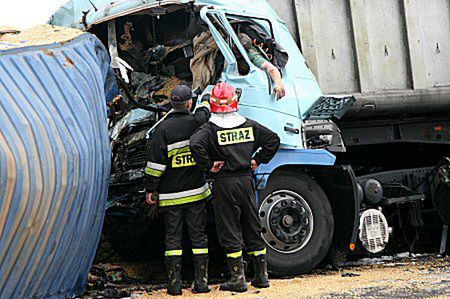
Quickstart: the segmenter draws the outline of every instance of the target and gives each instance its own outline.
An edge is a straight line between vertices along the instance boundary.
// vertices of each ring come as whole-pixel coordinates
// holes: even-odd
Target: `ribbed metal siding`
[[[96,249],[103,221],[109,179],[110,157],[106,120],[104,82],[108,68],[108,59],[105,49],[95,37],[89,34],[85,34],[68,43],[0,51],[0,298],[63,297],[82,292]]]
[[[299,42],[306,60],[315,74],[324,93],[331,94],[346,92],[357,93],[380,93],[380,97],[386,96],[382,92],[392,91],[428,89],[436,90],[440,87],[450,87],[450,0],[421,1],[417,0],[379,0],[375,1],[357,0],[267,0],[287,23],[294,37],[300,36]]]

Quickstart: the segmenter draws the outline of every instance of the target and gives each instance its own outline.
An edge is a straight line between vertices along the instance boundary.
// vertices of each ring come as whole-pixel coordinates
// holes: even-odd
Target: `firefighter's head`
[[[185,85],[179,85],[172,92],[170,101],[172,106],[174,110],[190,110],[192,106],[193,100],[192,100],[196,95],[197,94],[193,93],[189,87]]]
[[[212,92],[210,99],[211,112],[216,113],[227,113],[234,112],[238,111],[238,99],[235,90],[232,86],[225,82],[220,82],[215,85]]]

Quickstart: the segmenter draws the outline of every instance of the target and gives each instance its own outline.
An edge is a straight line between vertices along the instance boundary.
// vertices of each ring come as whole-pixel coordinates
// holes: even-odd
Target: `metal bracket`
[[[443,225],[442,233],[441,238],[441,242],[440,247],[439,254],[442,255],[446,252],[447,239],[448,235],[448,227],[447,225]]]

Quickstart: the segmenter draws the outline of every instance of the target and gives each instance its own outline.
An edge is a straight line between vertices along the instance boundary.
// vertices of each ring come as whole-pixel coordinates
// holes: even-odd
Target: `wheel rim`
[[[292,253],[301,250],[309,241],[313,232],[314,222],[313,215],[310,207],[306,201],[298,194],[292,191],[286,190],[279,190],[266,197],[259,208],[259,214],[262,226],[262,235],[268,246],[277,251],[285,253]]]

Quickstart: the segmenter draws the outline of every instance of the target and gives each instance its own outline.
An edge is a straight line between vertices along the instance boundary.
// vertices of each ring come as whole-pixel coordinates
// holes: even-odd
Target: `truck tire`
[[[267,257],[269,272],[278,276],[287,276],[308,273],[322,261],[328,252],[333,236],[334,224],[331,206],[325,193],[318,183],[305,174],[293,172],[281,172],[271,176],[265,189],[261,190],[259,194],[259,214],[262,226],[262,235],[267,245]]]

